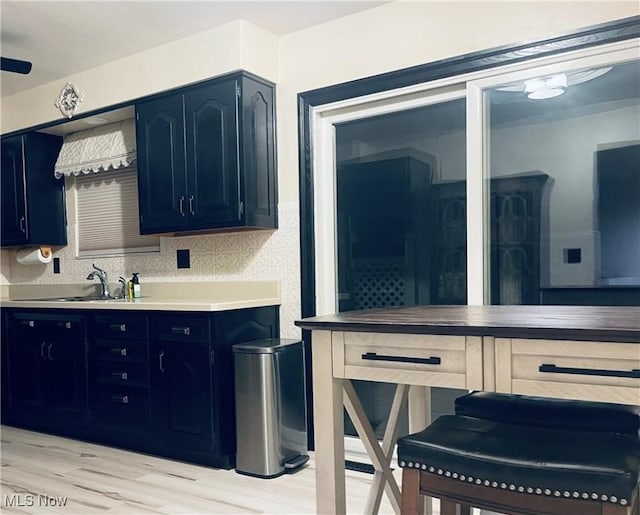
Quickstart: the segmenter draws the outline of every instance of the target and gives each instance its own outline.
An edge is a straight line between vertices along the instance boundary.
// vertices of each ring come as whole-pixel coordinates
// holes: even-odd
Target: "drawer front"
[[[95,391],[95,395],[92,406],[93,421],[103,429],[119,431],[123,431],[128,434],[135,433],[145,433],[148,437],[150,426],[150,414],[149,391],[141,389],[109,386],[98,386]]]
[[[171,341],[201,343],[210,343],[210,324],[208,319],[200,318],[192,318],[188,317],[169,317],[155,318],[153,323],[157,331],[157,336],[160,341]]]
[[[118,363],[102,361],[97,361],[94,366],[94,373],[93,377],[96,383],[110,385],[130,386],[149,387],[149,369],[146,364],[128,363]]]
[[[106,340],[98,339],[92,343],[92,357],[97,360],[104,361],[111,361],[121,363],[148,363],[149,344],[147,340]]]
[[[508,393],[522,394],[634,404],[640,404],[640,344],[625,343],[523,339],[496,339],[496,390]]]
[[[334,376],[338,377],[407,384],[438,386],[456,388],[482,389],[482,339],[477,337],[400,334],[383,334],[356,332],[333,332],[332,336]]]
[[[102,338],[106,337],[120,339],[143,339],[148,337],[148,322],[146,317],[142,316],[112,315],[95,315],[93,318],[92,331],[92,335],[97,338]]]

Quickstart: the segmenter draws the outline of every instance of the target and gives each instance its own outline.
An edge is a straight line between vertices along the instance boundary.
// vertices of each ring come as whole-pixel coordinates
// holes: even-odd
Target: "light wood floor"
[[[240,475],[233,471],[214,469],[78,441],[2,426],[1,431],[1,464],[0,513],[63,513],[67,515],[99,513],[128,514],[161,513],[166,514],[311,514],[315,512],[315,470],[313,456],[305,468],[293,474],[267,480]],[[363,513],[372,475],[347,470],[347,513]],[[380,514],[392,514],[393,510],[385,497]],[[52,506],[53,499],[67,498],[65,506]],[[395,473],[400,479],[400,471],[397,467]]]

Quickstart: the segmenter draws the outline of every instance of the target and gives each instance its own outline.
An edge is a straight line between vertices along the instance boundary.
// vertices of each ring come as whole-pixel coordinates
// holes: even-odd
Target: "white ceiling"
[[[31,61],[33,65],[31,73],[26,75],[0,71],[0,88],[2,97],[26,90],[124,57],[241,19],[277,35],[281,35],[322,23],[380,5],[383,1],[273,1],[269,0],[255,1],[180,0],[114,1],[30,1],[0,0],[0,50],[3,57]]]

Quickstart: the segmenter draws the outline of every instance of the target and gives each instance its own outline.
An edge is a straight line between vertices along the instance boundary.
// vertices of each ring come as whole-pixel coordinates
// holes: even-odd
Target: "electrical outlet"
[[[189,249],[177,249],[177,269],[186,269],[190,268],[190,253]]]
[[[564,248],[564,263],[574,264],[581,263],[582,259],[581,252],[581,248]]]

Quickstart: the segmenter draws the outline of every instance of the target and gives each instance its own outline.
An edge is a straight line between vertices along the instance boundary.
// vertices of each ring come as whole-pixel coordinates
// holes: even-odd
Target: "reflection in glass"
[[[343,124],[336,127],[337,265],[339,311],[401,306],[444,304],[466,304],[466,132],[465,99],[461,99]],[[393,385],[353,381],[376,435],[382,437],[394,392]],[[434,398],[434,413],[449,408],[451,393],[441,390]],[[355,430],[346,417],[345,434],[355,435]],[[406,433],[406,415],[400,431]]]
[[[486,136],[489,151],[490,303],[498,304],[639,304],[640,297],[640,65],[636,61],[593,70],[566,71],[562,81],[555,75],[499,87],[486,92],[489,124]]]

